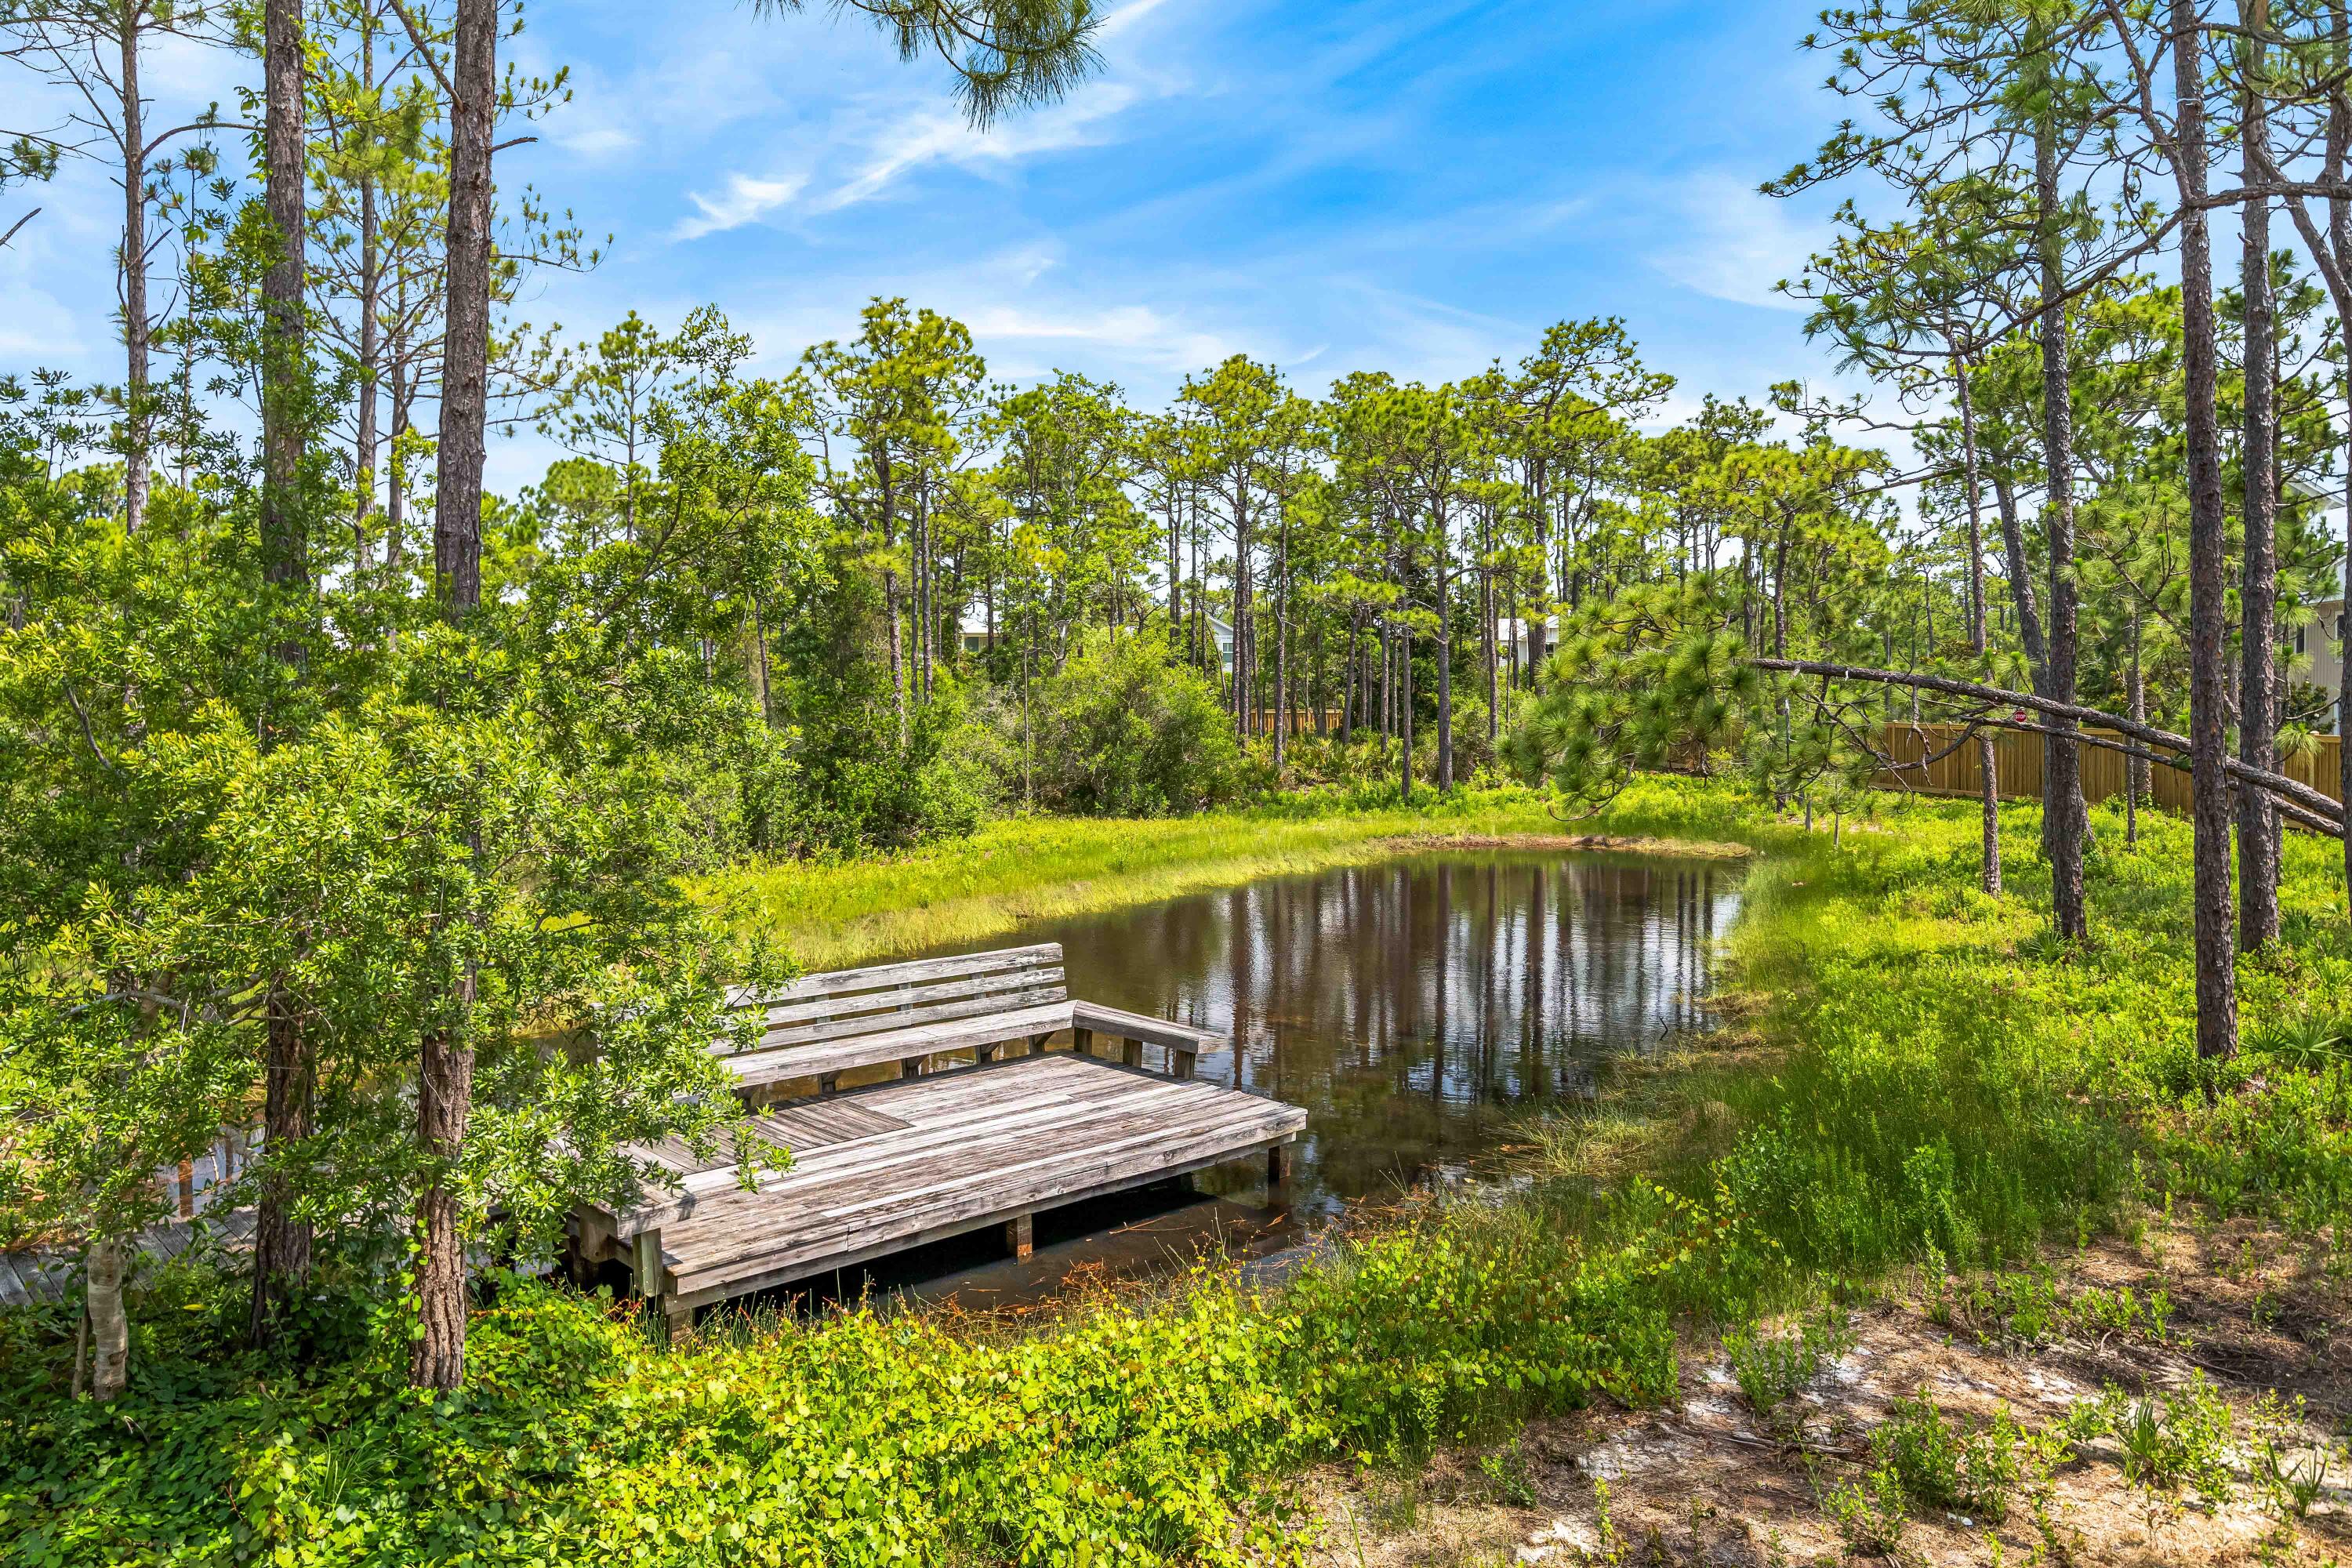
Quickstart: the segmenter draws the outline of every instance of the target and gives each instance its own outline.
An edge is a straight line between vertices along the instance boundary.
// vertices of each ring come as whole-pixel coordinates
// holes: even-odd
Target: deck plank
[[[857,1090],[816,1109],[854,1108],[859,1116],[901,1124],[797,1152],[792,1170],[764,1175],[754,1191],[740,1189],[729,1171],[693,1173],[679,1193],[612,1217],[617,1235],[660,1228],[665,1278],[658,1287],[677,1300],[700,1304],[1034,1211],[1257,1152],[1297,1138],[1306,1112],[1278,1101],[1206,1082],[1173,1079],[1069,1052],[1054,1052]]]

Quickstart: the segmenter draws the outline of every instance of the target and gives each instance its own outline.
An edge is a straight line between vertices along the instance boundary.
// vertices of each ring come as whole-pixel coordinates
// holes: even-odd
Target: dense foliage
[[[1048,809],[1076,814],[1137,816],[1188,812],[1225,803],[1239,790],[1242,758],[1210,681],[1171,661],[1155,639],[1091,637],[1056,677],[1037,685],[1028,738],[1035,802]]]

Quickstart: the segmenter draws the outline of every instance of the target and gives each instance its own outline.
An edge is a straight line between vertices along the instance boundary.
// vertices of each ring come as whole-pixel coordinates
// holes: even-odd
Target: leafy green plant
[[[1538,1497],[1532,1470],[1519,1439],[1516,1438],[1478,1457],[1477,1468],[1492,1500],[1509,1507],[1525,1508],[1535,1506]]]
[[[1911,1521],[1905,1487],[1900,1477],[1885,1465],[1874,1466],[1858,1478],[1838,1480],[1819,1493],[1820,1502],[1849,1554],[1891,1556],[1899,1551]]]
[[[2183,1388],[2132,1398],[2111,1384],[2099,1399],[2078,1406],[2067,1421],[2070,1433],[2078,1437],[2109,1436],[2120,1448],[2120,1464],[2127,1481],[2155,1500],[2169,1498],[2185,1487],[2194,1491],[2199,1503],[2210,1511],[2226,1503],[2235,1488],[2226,1455],[2235,1424],[2233,1411],[2200,1371]]]
[[[1800,1321],[1792,1331],[1773,1331],[1753,1321],[1737,1327],[1722,1337],[1721,1345],[1738,1385],[1751,1410],[1765,1418],[1811,1384],[1826,1363],[1833,1361],[1851,1348],[1854,1339],[1850,1323],[1843,1312],[1833,1307]]]
[[[1987,1424],[1971,1431],[1966,1422],[1945,1413],[1924,1387],[1911,1396],[1895,1401],[1885,1422],[1872,1436],[1874,1464],[1894,1476],[1911,1502],[1998,1521],[2007,1516],[2021,1487],[2031,1487],[2063,1460],[2069,1448],[2063,1436],[2030,1433],[2005,1405]]]
[[[2290,1017],[2273,1019],[2251,1033],[2246,1044],[2249,1052],[2273,1063],[2303,1071],[2316,1071],[2352,1061],[2352,1016],[2323,1012],[2305,1012]]]

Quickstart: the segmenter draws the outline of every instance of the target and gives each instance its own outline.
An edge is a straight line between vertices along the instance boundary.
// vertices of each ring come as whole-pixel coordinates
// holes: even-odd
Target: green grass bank
[[[1360,798],[1326,793],[1246,811],[1159,819],[1014,818],[988,823],[971,838],[888,856],[817,864],[789,862],[745,866],[704,879],[698,889],[740,932],[767,934],[809,969],[843,967],[948,942],[1009,933],[1028,921],[1145,903],[1284,874],[1309,872],[1385,858],[1414,839],[1578,837],[1601,830],[1595,824],[1560,820],[1541,794],[1506,788],[1423,795],[1410,808],[1370,792]]]
[[[1894,801],[1832,845],[1722,786],[1664,780],[1637,786],[1601,822],[1559,825],[1531,797],[1464,801],[1446,815],[1238,817],[1160,825],[1008,824],[971,847],[861,867],[745,874],[713,893],[786,937],[839,921],[859,933],[802,955],[814,964],[1005,928],[1005,921],[1378,854],[1400,836],[1575,832],[1756,847],[1745,914],[1732,939],[1738,1024],[1590,1111],[1530,1129],[1532,1184],[1506,1203],[1433,1208],[1360,1237],[1278,1288],[1253,1290],[1213,1270],[1153,1298],[1101,1300],[1020,1335],[926,1318],[850,1315],[814,1325],[737,1318],[666,1349],[610,1304],[520,1283],[478,1315],[464,1395],[425,1403],[400,1389],[405,1321],[395,1308],[351,1309],[340,1353],[301,1369],[233,1354],[242,1295],[195,1265],[173,1271],[140,1300],[132,1390],[106,1410],[63,1398],[70,1334],[57,1321],[12,1313],[0,1351],[0,1550],[26,1563],[1227,1563],[1294,1559],[1304,1549],[1292,1477],[1330,1458],[1407,1458],[1603,1398],[1638,1405],[1669,1397],[1689,1332],[1905,1265],[1989,1268],[2164,1205],[2260,1215],[2306,1236],[2328,1231],[2352,1208],[2352,945],[2326,845],[2289,843],[2285,942],[2242,970],[2248,1053],[2215,1073],[2192,1052],[2186,825],[2158,820],[2126,851],[2120,820],[2101,814],[2091,875],[2095,942],[2077,953],[2049,939],[2032,809],[2008,814],[2011,895],[1995,902],[1975,891],[1975,807]]]

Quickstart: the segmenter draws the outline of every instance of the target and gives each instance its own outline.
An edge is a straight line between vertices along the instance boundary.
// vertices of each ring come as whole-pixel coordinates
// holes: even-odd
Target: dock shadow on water
[[[1025,927],[1017,932],[908,956],[935,956],[1031,942],[1061,942],[1072,994],[1229,1033],[1234,1049],[1201,1057],[1200,1076],[1273,1095],[1309,1110],[1287,1190],[1272,1194],[1255,1161],[1037,1215],[1034,1255],[1009,1261],[992,1230],[954,1238],[783,1291],[806,1305],[866,1296],[985,1310],[1041,1305],[1085,1286],[1179,1268],[1207,1251],[1259,1258],[1283,1256],[1349,1208],[1475,1173],[1529,1110],[1591,1096],[1601,1061],[1703,1028],[1717,942],[1738,912],[1743,870],[1738,863],[1617,853],[1505,850],[1428,853]]]

